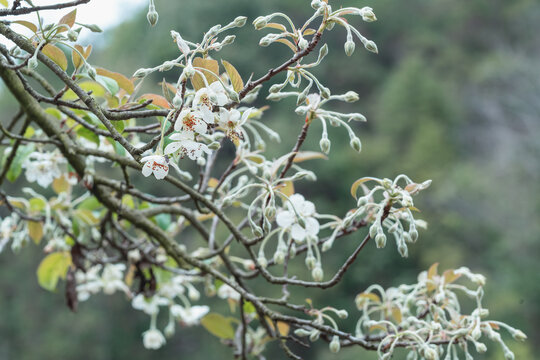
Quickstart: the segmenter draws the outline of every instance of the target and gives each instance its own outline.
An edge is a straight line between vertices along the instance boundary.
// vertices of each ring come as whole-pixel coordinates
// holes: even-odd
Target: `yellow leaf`
[[[65,192],[69,189],[70,185],[65,176],[60,176],[62,177],[55,178],[53,181],[52,186],[54,191],[58,194]]]
[[[281,24],[277,23],[269,23],[265,26],[263,27],[268,28],[273,28],[279,30],[283,32],[285,32],[287,31],[285,26]]]
[[[34,241],[35,244],[39,244],[43,236],[43,226],[41,222],[29,221],[28,222],[28,230],[30,238]]]
[[[88,80],[80,83],[79,84],[80,87],[87,92],[92,92],[92,96],[95,97],[104,97],[106,92],[105,88],[96,82]],[[62,98],[66,100],[74,100],[78,99],[78,97],[71,89],[66,92]]]
[[[22,20],[16,20],[18,21],[13,21],[13,23],[16,23],[21,25],[24,26],[29,29],[33,32],[36,33],[37,31],[38,30],[36,25],[28,21]]]
[[[75,23],[76,18],[76,14],[77,10],[75,8],[74,10],[67,14],[61,18],[58,24],[64,24],[68,26],[70,28],[72,28]],[[68,30],[64,27],[61,27],[58,31],[58,33],[60,33]]]
[[[278,330],[282,337],[283,336],[287,336],[289,332],[290,328],[290,327],[288,324],[284,322],[278,321],[277,324]]]
[[[135,273],[136,269],[135,265],[131,264],[125,276],[124,282],[125,282],[128,287],[130,287],[132,286]]]
[[[458,279],[462,275],[454,273],[454,270],[449,269],[444,272],[443,275],[445,283],[448,284],[452,283]]]
[[[314,159],[328,159],[326,155],[322,153],[313,151],[301,151],[296,154],[296,155],[293,161],[295,163],[303,162],[304,161]]]
[[[162,96],[154,94],[145,94],[141,96],[140,96],[138,100],[144,99],[151,100],[152,100],[152,104],[165,108],[170,109],[171,107],[167,100]]]
[[[374,178],[369,177],[366,177],[359,179],[354,182],[351,187],[351,191],[350,189],[351,195],[355,198],[357,198],[357,191],[359,186],[364,183],[371,180],[377,180]]]
[[[8,7],[9,5],[7,0],[0,0],[0,5],[1,3],[4,7]]]
[[[71,254],[67,252],[58,252],[47,255],[41,262],[37,270],[38,283],[45,289],[51,291],[55,290],[57,283],[60,278],[65,279],[68,270],[72,263]]]
[[[392,316],[394,320],[395,320],[397,324],[400,324],[402,321],[402,313],[399,307],[393,307],[392,310]]]
[[[374,325],[369,328],[369,332],[372,332],[376,330],[385,331],[386,331],[386,327],[382,325],[378,324],[376,325]]]
[[[293,182],[291,181],[287,181],[283,183],[282,183],[280,191],[288,197],[292,196],[293,195],[295,191]]]
[[[116,81],[120,87],[126,91],[129,94],[133,93],[134,89],[134,85],[132,81],[122,74],[110,71],[106,69],[102,68],[96,68],[96,71],[98,75],[104,76],[112,79]]]
[[[219,65],[217,61],[212,59],[205,59],[198,57],[193,60],[193,67],[197,68],[203,73],[206,79],[208,84],[216,81],[219,74]],[[197,73],[191,80],[193,87],[197,90],[205,87],[204,81],[200,74]],[[199,69],[207,69],[205,70],[201,70]]]
[[[222,59],[222,63],[231,81],[233,88],[236,92],[240,92],[243,89],[244,85],[243,81],[240,75],[237,70],[233,65],[228,62]]]
[[[305,30],[304,29],[303,35],[306,36],[312,35],[316,33],[316,30],[312,29],[313,28],[309,28]]]
[[[208,331],[212,334],[222,339],[234,339],[235,334],[234,332],[234,328],[232,327],[230,318],[226,318],[220,314],[216,313],[210,313],[201,319],[201,324]]]
[[[296,53],[297,50],[295,45],[290,42],[289,40],[285,39],[279,39],[275,41],[278,42],[279,42],[288,46],[292,51]]]
[[[428,271],[427,278],[431,280],[433,280],[434,277],[437,276],[438,272],[438,268],[439,262],[432,264]]]
[[[368,301],[369,300],[378,303],[382,302],[379,296],[373,293],[361,293],[359,294],[358,294],[355,300],[357,307],[361,307],[362,306],[364,301]]]
[[[61,68],[65,71],[67,68],[68,62],[67,64],[67,59],[63,51],[54,45],[50,44],[46,44],[42,49],[41,51]]]
[[[217,187],[218,183],[219,185],[219,180],[215,178],[210,178],[208,181],[208,186],[209,188],[213,188]]]

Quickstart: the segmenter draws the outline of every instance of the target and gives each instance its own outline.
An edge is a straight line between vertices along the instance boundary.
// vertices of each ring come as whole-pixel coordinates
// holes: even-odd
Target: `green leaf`
[[[76,131],[77,135],[95,143],[98,147],[100,143],[99,136],[92,131],[84,127],[80,126]]]
[[[47,205],[45,201],[45,200],[35,197],[29,200],[30,207],[30,211],[33,213],[38,213],[45,209],[46,205]]]
[[[109,93],[113,95],[117,94],[120,89],[117,82],[113,79],[105,76],[97,75],[96,77],[96,81],[106,89]]]
[[[34,150],[34,144],[24,145],[19,147],[16,154],[14,159],[5,177],[11,182],[15,182],[20,175],[22,171],[22,165],[28,157]]]
[[[121,133],[124,131],[125,125],[125,121],[121,120],[117,120],[119,121],[112,121],[113,125],[118,132]]]
[[[234,329],[231,323],[231,319],[223,316],[217,313],[210,313],[200,320],[203,327],[212,334],[222,339],[234,339]]]
[[[236,92],[240,92],[243,89],[244,85],[243,81],[240,75],[237,70],[233,65],[228,62],[224,60],[221,61],[231,81],[233,88]]]
[[[172,215],[163,213],[154,217],[157,224],[162,230],[167,230],[169,227],[171,223],[171,216]]]
[[[40,222],[28,221],[27,226],[28,224],[28,230],[30,238],[34,241],[35,244],[39,244],[43,236],[43,224]]]
[[[57,252],[48,255],[42,260],[37,270],[38,283],[45,289],[50,291],[54,291],[60,278],[65,279],[68,269],[72,262],[70,252]]]
[[[103,68],[96,68],[96,71],[98,75],[106,77],[112,79],[117,83],[119,87],[123,89],[129,94],[133,93],[134,89],[134,85],[132,81],[125,76],[119,73],[113,72]]]
[[[98,209],[102,206],[100,202],[94,197],[89,197],[82,201],[77,208],[78,209],[82,209],[87,210],[94,211]]]

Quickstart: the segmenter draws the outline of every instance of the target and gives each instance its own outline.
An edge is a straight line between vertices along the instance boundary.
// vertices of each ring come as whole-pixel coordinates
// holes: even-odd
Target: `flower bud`
[[[266,268],[268,264],[268,262],[266,258],[264,256],[260,255],[259,256],[257,259],[258,264],[263,268]]]
[[[354,41],[350,40],[349,40],[345,42],[344,47],[345,52],[347,56],[351,56],[354,52],[355,48],[355,44]]]
[[[355,150],[358,152],[361,152],[361,143],[359,138],[357,137],[353,137],[350,141],[350,146]]]
[[[362,7],[364,8],[360,9],[360,15],[361,15],[363,20],[367,22],[372,22],[377,20],[372,8],[370,7]]]
[[[282,88],[282,85],[280,84],[273,84],[269,89],[269,93],[275,93],[279,92]]]
[[[375,238],[375,240],[377,248],[384,248],[386,244],[386,236],[383,234],[385,233],[378,233]]]
[[[174,321],[170,321],[167,325],[164,330],[164,333],[165,337],[170,338],[175,334],[175,326]]]
[[[263,47],[265,47],[269,46],[272,42],[273,36],[266,36],[262,38],[261,38],[259,42],[259,45]],[[274,34],[269,34],[272,35]]]
[[[400,254],[403,258],[407,258],[408,256],[408,249],[405,243],[406,242],[401,241],[398,247],[398,250]]]
[[[324,276],[324,274],[320,264],[318,264],[313,269],[311,274],[313,279],[318,282],[322,281]]]
[[[300,106],[295,109],[295,113],[298,115],[305,115],[310,108],[309,106]]]
[[[87,64],[86,70],[89,77],[95,80],[97,75],[95,68]]]
[[[349,118],[349,121],[357,121],[366,122],[367,120],[365,116],[359,113],[350,113],[352,114],[348,114]]]
[[[330,140],[326,137],[322,137],[319,143],[321,150],[323,153],[328,154],[330,150],[331,144]]]
[[[311,333],[311,331],[308,331],[304,329],[300,328],[299,328],[294,331],[294,334],[300,337],[304,337],[310,335]]]
[[[211,38],[212,37],[216,36],[221,28],[221,26],[222,25],[218,24],[209,29],[209,30],[206,35],[206,36]]]
[[[35,56],[32,56],[28,61],[28,67],[29,69],[33,69],[37,68],[38,65],[38,61]]]
[[[311,2],[311,6],[313,9],[317,9],[321,7],[323,5],[321,1],[319,0],[312,0]]]
[[[276,214],[276,208],[273,206],[267,206],[265,210],[265,215],[267,219],[272,220],[273,220]]]
[[[337,311],[337,313],[338,317],[342,319],[346,319],[348,316],[348,312],[345,310],[341,310]]]
[[[359,96],[356,92],[352,91],[348,91],[348,92],[344,94],[344,98],[346,102],[350,103],[355,102],[359,100]]]
[[[364,45],[366,49],[367,50],[369,51],[377,54],[378,53],[378,49],[376,45],[373,41],[369,40]]]
[[[321,97],[327,99],[331,96],[331,93],[329,88],[322,86],[321,85],[320,93]]]
[[[261,237],[263,235],[263,231],[259,226],[255,225],[253,226],[252,227],[252,231],[254,235],[254,236],[259,237]]]
[[[320,331],[318,330],[315,330],[311,331],[311,333],[309,337],[310,341],[314,342],[318,340],[320,335]]]
[[[267,25],[267,21],[266,17],[262,16],[258,16],[253,22],[253,24],[256,30],[260,30],[266,26]]]
[[[149,23],[151,26],[155,26],[157,24],[159,16],[154,6],[150,6],[149,10],[147,14],[147,19]]]
[[[285,254],[283,251],[279,250],[275,252],[273,258],[274,262],[279,265],[284,263],[285,259]]]
[[[332,340],[330,343],[329,348],[332,353],[336,353],[339,352],[340,348],[340,344],[339,337],[337,336],[333,336]]]
[[[84,26],[93,32],[100,33],[103,31],[98,25],[94,24],[86,24]]]
[[[188,295],[189,299],[193,301],[197,301],[200,299],[200,295],[199,291],[195,289],[195,288],[191,286],[188,290]]]
[[[306,257],[305,262],[305,264],[308,269],[314,269],[315,265],[316,265],[316,261],[315,257],[311,254],[310,254]]]
[[[507,348],[504,349],[504,354],[505,360],[514,360],[515,358],[515,357],[514,353]]]
[[[222,45],[229,45],[233,43],[236,37],[235,35],[227,35],[222,42]]]
[[[67,36],[70,41],[75,42],[76,42],[79,34],[75,31],[71,29],[69,29],[67,33]]]
[[[373,238],[377,235],[379,227],[378,224],[374,224],[370,226],[369,230],[369,234],[371,238]]]
[[[300,36],[298,43],[298,48],[301,50],[305,50],[309,45],[309,43],[305,38],[301,37]]]
[[[183,100],[181,94],[177,93],[174,97],[172,101],[172,103],[173,107],[177,109],[181,107],[183,103]]]
[[[393,184],[392,180],[388,178],[384,178],[381,185],[386,189],[388,190],[392,188]]]
[[[476,342],[474,343],[476,351],[479,353],[485,353],[487,351],[487,347],[484,343]]]
[[[151,69],[141,68],[142,69],[138,69],[133,75],[134,78],[143,78],[150,74],[152,71]]]
[[[418,231],[415,229],[411,229],[408,234],[409,234],[409,235],[413,244],[414,243],[417,241],[418,237]]]
[[[196,161],[198,166],[205,166],[206,162],[206,160],[203,156],[199,156],[201,157],[198,157]]]
[[[524,341],[527,339],[527,335],[525,333],[518,329],[514,329],[514,330],[512,333],[513,338],[520,341]]]
[[[234,19],[234,25],[237,27],[242,27],[246,24],[247,18],[246,16],[239,16]]]

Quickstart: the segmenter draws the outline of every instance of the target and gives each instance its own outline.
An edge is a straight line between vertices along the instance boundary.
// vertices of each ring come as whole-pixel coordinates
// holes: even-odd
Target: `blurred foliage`
[[[355,205],[348,192],[351,182],[362,176],[393,177],[404,172],[417,182],[432,178],[433,185],[417,202],[429,224],[429,229],[421,233],[419,243],[409,248],[410,258],[403,261],[394,249],[378,250],[369,245],[342,285],[328,293],[310,290],[303,293],[317,304],[331,303],[338,308],[353,308],[355,295],[376,281],[385,287],[412,282],[418,272],[439,261],[442,268],[465,266],[488,276],[486,303],[493,317],[525,330],[530,340],[523,344],[511,343],[517,359],[532,359],[540,339],[540,284],[538,280],[540,245],[540,120],[540,77],[540,37],[530,35],[540,33],[540,3],[535,0],[482,0],[456,3],[450,0],[379,0],[360,4],[373,6],[380,22],[361,25],[366,36],[378,43],[379,56],[358,49],[350,59],[343,55],[344,30],[338,29],[328,34],[330,53],[318,74],[335,93],[356,90],[362,97],[353,109],[367,114],[369,122],[356,127],[364,146],[360,156],[349,148],[346,132],[331,128],[332,151],[330,161],[318,160],[312,164],[320,179],[296,190],[314,198],[320,212],[339,208],[344,213]],[[5,251],[0,257],[0,359],[174,359],[188,356],[192,359],[206,359],[222,350],[224,359],[229,356],[216,340],[200,328],[181,331],[157,352],[144,351],[139,337],[146,325],[145,315],[133,311],[121,295],[97,297],[82,305],[75,315],[64,306],[62,294],[49,294],[39,289],[33,273],[41,256],[35,247],[16,257]],[[168,32],[173,29],[192,41],[211,26],[243,14],[251,18],[279,10],[299,20],[309,15],[308,1],[269,0],[265,1],[230,0],[226,2],[191,0],[158,0],[159,22],[155,29],[148,26],[143,12],[106,35],[100,51],[93,55],[94,63],[129,75],[139,68],[157,64],[178,54]],[[257,76],[286,59],[288,48],[275,45],[265,49],[257,46],[259,35],[248,26],[238,31],[236,43],[218,54],[235,65],[246,79],[252,72]],[[275,153],[291,148],[302,125],[291,101],[272,104],[265,119],[285,135]],[[352,347],[332,356],[324,345],[302,352],[308,359],[376,359],[374,355]],[[311,128],[305,148],[318,149],[320,127]],[[361,234],[340,241],[344,254],[354,248],[360,238]],[[341,259],[327,259],[325,272],[333,272]],[[502,359],[502,353],[493,351],[478,359]],[[157,92],[159,77],[145,83]],[[347,325],[354,326],[355,314],[352,310]],[[270,353],[268,359],[282,356],[281,352]],[[168,74],[168,80],[175,82],[177,74]]]

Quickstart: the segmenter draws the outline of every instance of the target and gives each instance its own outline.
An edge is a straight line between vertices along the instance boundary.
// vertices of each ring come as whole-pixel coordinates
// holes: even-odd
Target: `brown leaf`
[[[170,109],[171,107],[167,100],[162,96],[154,94],[145,94],[141,96],[140,96],[138,100],[144,99],[151,100],[153,104],[161,107],[164,108]]]
[[[200,70],[204,75],[206,79],[208,84],[210,84],[216,80],[219,75],[219,65],[217,61],[212,59],[205,59],[198,57],[193,60],[193,66],[196,68],[207,69],[205,70]],[[201,75],[197,73],[191,80],[193,87],[197,90],[205,87],[204,81]]]
[[[243,89],[244,85],[243,81],[240,75],[237,70],[233,65],[228,62],[222,59],[222,63],[231,81],[233,88],[236,92],[240,92]]]
[[[104,76],[112,79],[116,81],[120,87],[121,88],[125,90],[128,94],[132,94],[134,90],[134,85],[132,81],[122,74],[110,71],[106,69],[102,68],[96,68],[96,71],[98,75]]]
[[[76,288],[75,269],[72,267],[70,267],[67,273],[66,278],[65,296],[67,305],[71,310],[72,312],[76,312],[78,303],[77,291]]]
[[[297,49],[295,45],[288,40],[286,39],[279,39],[275,41],[287,45],[295,54],[297,50]]]
[[[54,45],[50,44],[46,44],[41,50],[43,54],[44,54],[48,57],[60,67],[65,71],[67,69],[67,65],[68,65],[67,59],[63,51],[59,48]]]
[[[58,24],[65,24],[71,28],[72,28],[74,24],[76,19],[76,15],[77,9],[74,9],[74,10],[67,14],[61,18]],[[59,29],[58,33],[68,30],[63,27]]]

